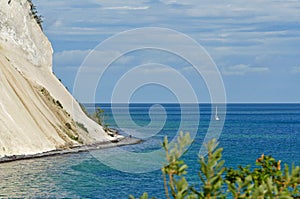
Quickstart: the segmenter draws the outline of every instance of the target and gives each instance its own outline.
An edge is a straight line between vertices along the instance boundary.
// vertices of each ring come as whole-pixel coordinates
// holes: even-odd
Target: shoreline
[[[99,150],[108,148],[119,147],[129,145],[134,145],[143,142],[143,140],[136,138],[125,137],[115,142],[108,141],[104,142],[100,142],[88,145],[77,146],[72,148],[66,149],[58,149],[46,152],[29,155],[19,155],[7,156],[0,158],[0,164],[5,163],[16,161],[31,159],[34,159],[46,157],[55,156],[67,154],[76,153],[86,152],[92,150]]]

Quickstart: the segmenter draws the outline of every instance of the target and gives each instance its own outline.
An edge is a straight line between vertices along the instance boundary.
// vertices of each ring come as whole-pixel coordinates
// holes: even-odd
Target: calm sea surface
[[[139,197],[145,191],[158,198],[164,198],[163,183],[160,170],[139,174],[128,173],[115,170],[102,163],[89,153],[81,153],[6,163],[0,165],[0,197],[36,197],[95,198],[128,198],[129,193]],[[219,141],[224,150],[223,157],[226,162],[226,166],[234,167],[251,164],[263,153],[268,154],[290,165],[294,163],[300,166],[300,104],[228,104],[227,108],[226,119]],[[123,147],[124,150],[137,152],[147,152],[158,149],[165,135],[171,138],[177,133],[181,119],[181,107],[177,104],[162,104],[166,111],[152,111],[152,121],[159,120],[166,115],[166,123],[160,131],[141,144]],[[188,179],[191,183],[197,185],[197,171],[199,167],[197,159],[199,151],[208,128],[210,119],[215,113],[211,111],[211,104],[200,104],[200,123],[194,142],[183,158],[188,163],[190,175]],[[137,124],[145,127],[150,123],[149,109],[152,104],[131,104],[129,110],[132,120]],[[126,106],[118,104],[116,113],[120,118],[125,117],[121,127],[130,133],[136,132],[135,126],[126,120]],[[112,115],[111,106],[107,104],[96,104],[106,111],[105,121],[111,126],[118,127]],[[199,105],[187,105],[191,113],[184,120],[194,126],[194,118],[199,117],[194,110]],[[93,104],[87,105],[88,111],[92,111]]]

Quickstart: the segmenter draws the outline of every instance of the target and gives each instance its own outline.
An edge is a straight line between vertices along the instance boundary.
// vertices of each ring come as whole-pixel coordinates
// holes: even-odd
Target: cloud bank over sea
[[[179,0],[129,1],[117,1],[89,0],[82,2],[75,2],[70,0],[62,1],[55,0],[51,1],[36,1],[40,13],[44,16],[44,26],[45,32],[52,42],[55,50],[54,59],[54,71],[71,89],[78,68],[83,60],[85,54],[101,42],[117,33],[131,29],[145,27],[160,27],[173,29],[188,35],[204,47],[214,60],[222,73],[228,94],[228,100],[232,102],[299,102],[300,94],[294,92],[300,80],[297,68],[300,64],[299,56],[300,48],[300,2],[295,0],[285,1],[260,0],[256,1],[197,1],[193,0],[183,1]],[[175,67],[182,69],[189,66],[177,63]],[[252,99],[247,96],[256,94]],[[128,64],[118,65],[127,67]],[[66,69],[70,72],[65,74]],[[257,92],[253,93],[254,87]],[[192,79],[192,75],[187,77]]]

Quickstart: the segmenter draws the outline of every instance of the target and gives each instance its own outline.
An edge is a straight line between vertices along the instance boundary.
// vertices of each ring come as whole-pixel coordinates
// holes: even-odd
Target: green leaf
[[[146,192],[139,198],[142,199],[148,199],[148,194]]]
[[[129,195],[129,197],[130,199],[134,199],[136,198],[132,195]]]

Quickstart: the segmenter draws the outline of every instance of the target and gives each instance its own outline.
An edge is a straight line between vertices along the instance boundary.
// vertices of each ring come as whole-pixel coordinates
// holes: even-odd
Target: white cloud
[[[193,66],[184,66],[186,67],[182,67],[181,70],[183,72],[190,73],[194,73],[198,71],[196,70],[195,69]]]
[[[237,65],[224,68],[224,71],[223,69],[222,74],[227,75],[244,75],[250,73],[264,73],[269,71],[269,68],[265,67],[251,67],[247,65],[241,64]]]
[[[71,50],[69,51],[64,51],[55,53],[53,59],[54,65],[57,66],[61,67],[66,66],[79,66],[90,51],[91,50]]]
[[[119,52],[115,51],[105,51],[105,52],[94,50],[71,50],[67,51],[64,51],[55,53],[54,56],[53,63],[54,61],[54,66],[60,68],[68,68],[69,70],[73,70],[78,69],[84,62],[84,66],[88,66],[85,68],[90,68],[90,71],[93,71],[100,67],[104,67],[104,63],[109,63],[110,61],[114,61],[113,59],[117,57],[120,57],[115,61],[117,62],[117,66],[110,67],[118,70],[128,63],[130,63],[134,58],[133,56],[127,55],[121,55]]]
[[[195,68],[194,66],[187,66],[182,68],[181,67],[180,72],[184,73],[182,74],[191,75],[198,75],[196,76],[201,75],[201,76],[204,75],[219,75],[220,72],[217,67],[215,70],[215,68],[203,67],[204,66]],[[200,70],[198,73],[198,69],[200,69]],[[200,72],[200,75],[199,73]]]
[[[198,0],[178,0],[172,2],[181,5],[190,5],[190,7],[185,10],[186,15],[194,16],[209,17],[223,17],[226,21],[226,17],[238,17],[242,21],[250,19],[253,22],[257,20],[261,20],[274,21],[278,20],[283,21],[283,20],[288,21],[294,20],[295,21],[299,20],[299,14],[298,10],[300,2],[298,1],[261,1],[263,0],[255,1],[220,1],[218,0],[214,2],[208,1],[202,1],[200,4]],[[165,4],[170,4],[170,0],[162,0]],[[281,16],[285,16],[284,18]]]
[[[146,10],[150,7],[148,6],[141,6],[137,7],[129,6],[118,6],[114,7],[105,7],[101,9],[108,10]]]
[[[220,68],[223,75],[241,75],[255,74],[240,83],[244,86],[250,86],[257,85],[258,90],[263,88],[259,86],[262,80],[261,75],[267,75],[272,83],[272,87],[276,87],[280,83],[280,87],[285,87],[287,91],[296,89],[288,83],[291,77],[300,74],[299,60],[300,44],[300,31],[299,27],[300,15],[300,0],[267,0],[245,1],[234,0],[230,1],[168,0],[151,1],[147,0],[90,0],[83,1],[63,0],[40,1],[34,0],[40,14],[44,16],[44,31],[53,43],[55,51],[63,51],[55,53],[54,58],[55,69],[59,71],[75,71],[79,66],[89,51],[84,49],[92,48],[107,38],[122,31],[130,29],[145,27],[163,27],[173,29],[187,34],[204,46],[215,62]],[[112,74],[107,80],[117,79],[120,74],[132,67],[151,62],[160,63],[171,66],[180,73],[192,78],[196,71],[187,63],[175,55],[167,56],[165,54],[140,57],[133,53],[132,56],[124,55],[110,67]],[[143,35],[135,37],[136,41],[144,41],[147,45],[156,40],[169,47],[177,46],[189,54],[187,56],[199,60],[203,60],[193,49],[187,48],[178,38],[164,34],[152,35],[148,38]],[[90,63],[95,67],[89,68],[91,75],[107,58],[116,56],[119,52],[97,53]],[[141,71],[140,75],[167,76],[171,72],[166,69],[162,68],[154,68]],[[134,45],[131,39],[114,43],[114,51]],[[224,78],[228,82],[229,90],[238,90],[239,85],[231,82],[236,78]],[[270,95],[268,99],[278,99],[278,96],[292,97],[288,95],[279,95],[274,91],[274,97]],[[196,64],[201,66],[201,71],[210,72],[205,64]],[[264,93],[261,89],[258,98],[266,101]],[[242,94],[236,93],[231,99],[237,101]],[[62,79],[66,79],[70,73],[61,72]],[[282,65],[289,66],[298,66],[282,69]],[[272,66],[270,68],[257,66]],[[70,86],[72,81],[69,77]],[[75,49],[71,51],[62,50]],[[280,77],[281,81],[277,78],[283,73]],[[293,84],[298,85],[299,81]],[[236,65],[240,63],[248,63],[244,64]]]
[[[63,26],[63,21],[61,20],[58,20],[54,21],[55,22],[51,25],[54,27],[58,28]]]
[[[300,67],[293,67],[291,71],[292,74],[300,74]]]
[[[108,7],[109,6],[118,6],[131,5],[131,6],[135,5],[135,6],[139,5],[143,5],[148,1],[146,0],[121,0],[123,1],[117,0],[109,0],[111,1],[103,0],[91,0],[95,3],[99,4],[99,5]]]
[[[240,53],[245,52],[246,48],[252,45],[260,45],[263,53],[268,44],[264,44],[269,38],[271,41],[278,40],[284,42],[283,38],[289,38],[292,34],[299,38],[299,32],[297,33],[292,23],[298,23],[300,16],[299,11],[300,1],[230,1],[230,3],[222,1],[215,2],[192,0],[165,0],[157,1],[135,0],[126,0],[122,1],[116,0],[88,0],[83,3],[69,0],[61,1],[53,0],[51,1],[37,1],[36,3],[43,16],[45,16],[45,32],[51,36],[55,35],[60,37],[61,40],[95,40],[100,35],[112,35],[122,31],[137,27],[154,26],[169,27],[183,32],[192,36],[199,41],[205,41],[204,45],[216,47],[225,46],[233,46],[232,50],[238,51]],[[278,49],[278,48],[268,48],[268,51]],[[134,12],[134,10],[142,10],[142,12]],[[244,49],[239,49],[242,44]],[[293,28],[289,32],[289,26]]]
[[[174,71],[174,69],[166,67],[154,66],[158,64],[153,64],[153,65],[151,68],[149,64],[148,67],[142,67],[137,69],[137,72],[144,74],[162,74],[166,75],[169,74]]]

